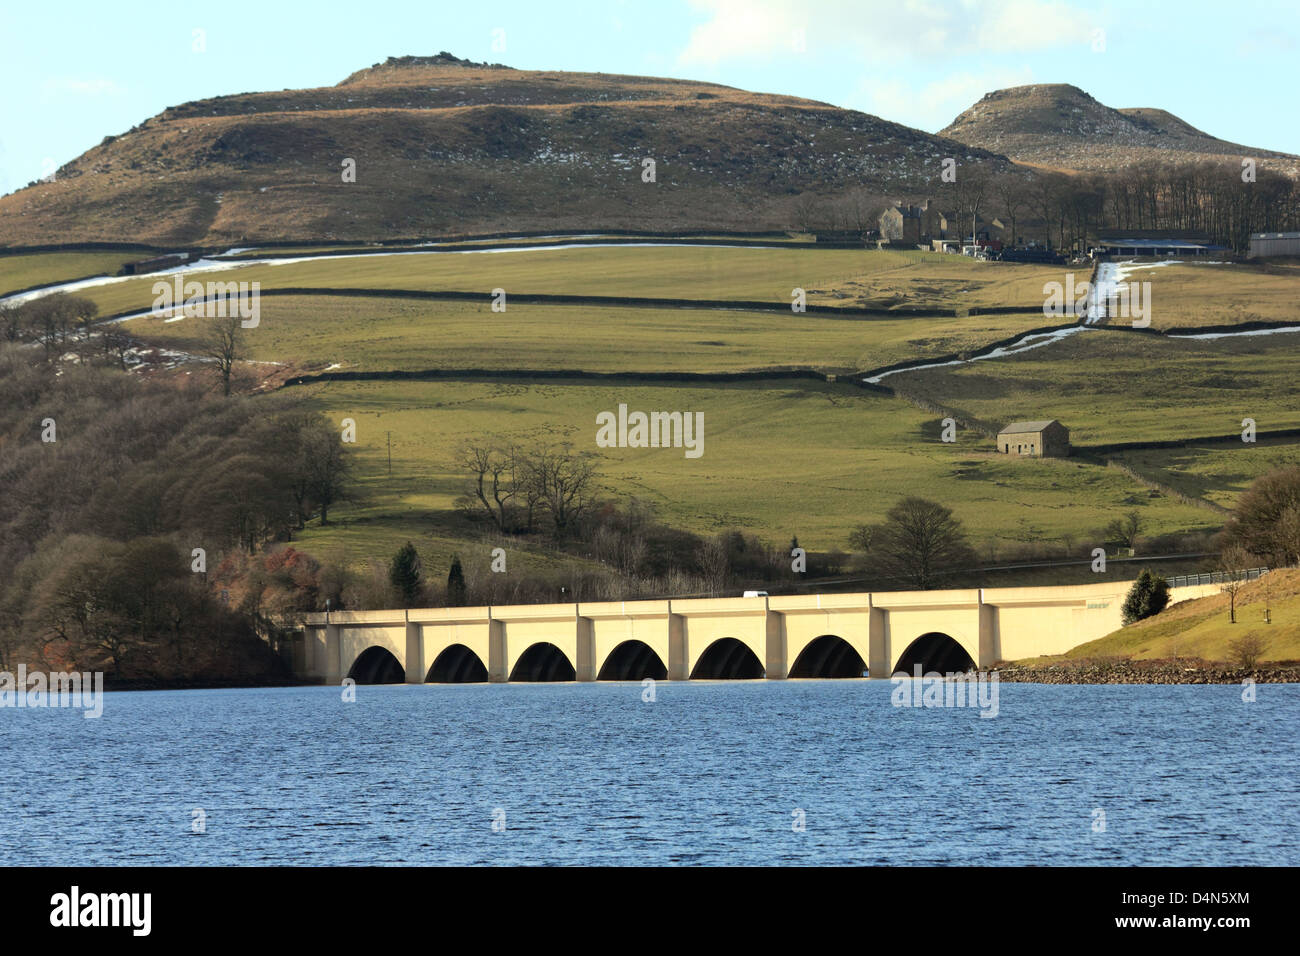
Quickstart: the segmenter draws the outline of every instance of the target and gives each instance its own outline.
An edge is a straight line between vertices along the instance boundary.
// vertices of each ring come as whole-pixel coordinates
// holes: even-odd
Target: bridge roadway
[[[1121,627],[1121,606],[1131,581],[1074,586],[819,594],[742,598],[654,600],[318,613],[302,618],[304,641],[295,649],[295,668],[301,676],[337,683],[348,676],[360,683],[561,680],[699,679],[821,677],[888,676],[897,670],[958,671],[1002,661],[1062,653]],[[1218,592],[1214,584],[1173,589],[1171,603]]]

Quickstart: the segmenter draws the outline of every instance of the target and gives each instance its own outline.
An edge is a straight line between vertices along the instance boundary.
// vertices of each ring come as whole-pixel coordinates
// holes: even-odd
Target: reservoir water
[[[100,719],[85,719],[77,710],[0,708],[0,829],[12,863],[43,864],[1079,864],[1300,865],[1300,684],[1258,685],[1254,702],[1243,701],[1241,686],[1061,686],[1001,684],[996,718],[972,709],[893,707],[890,681],[659,682],[649,702],[640,683],[361,686],[350,704],[335,687],[109,693]]]

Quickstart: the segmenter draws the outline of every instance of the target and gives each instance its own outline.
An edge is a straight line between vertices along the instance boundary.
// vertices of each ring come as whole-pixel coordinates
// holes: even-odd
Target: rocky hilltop
[[[995,170],[1010,166],[1005,158],[865,114],[799,98],[742,91],[708,83],[635,76],[517,70],[497,64],[472,63],[445,53],[436,56],[391,58],[324,88],[234,94],[173,106],[119,136],[112,136],[58,170],[55,181],[30,186],[0,199],[0,245],[132,240],[163,245],[246,243],[259,241],[400,239],[454,233],[548,230],[761,230],[789,228],[810,196],[826,201],[855,190],[878,201],[929,189],[945,157],[986,162]],[[355,182],[342,181],[346,160],[355,161]],[[644,181],[644,159],[654,159],[654,182]]]
[[[1016,87],[988,93],[938,134],[970,145],[1004,154],[1020,162],[1052,168],[1075,170],[1120,170],[1142,163],[1255,158],[1260,165],[1296,175],[1300,173],[1300,157],[1224,141],[1193,127],[1165,110],[1149,108],[1115,109],[1101,103],[1077,87],[1064,84],[1041,84]]]

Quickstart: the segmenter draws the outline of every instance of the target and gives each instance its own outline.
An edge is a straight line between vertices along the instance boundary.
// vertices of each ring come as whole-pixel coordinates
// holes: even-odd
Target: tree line
[[[1030,238],[1060,250],[1083,249],[1106,230],[1169,230],[1205,236],[1240,253],[1247,251],[1251,233],[1300,230],[1300,183],[1284,174],[1264,168],[1244,170],[1240,160],[1142,164],[1122,171],[1069,174],[1044,171],[1011,170],[995,175],[978,166],[958,166],[955,181],[937,184],[928,198],[956,216],[957,233],[968,236],[974,220],[1002,217],[1006,230],[1008,245]],[[807,231],[866,231],[875,227],[886,206],[859,187],[827,200],[806,193],[794,202],[794,225]]]

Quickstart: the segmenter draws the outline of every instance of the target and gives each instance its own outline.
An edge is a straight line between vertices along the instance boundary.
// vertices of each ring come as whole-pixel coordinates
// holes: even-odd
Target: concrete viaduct
[[[318,613],[303,618],[304,641],[295,654],[299,675],[336,683],[349,676],[359,683],[683,679],[777,679],[809,677],[883,677],[921,665],[925,671],[962,671],[1007,660],[1062,653],[1121,627],[1121,606],[1131,581],[1076,586],[793,595],[750,598],[690,599]],[[1215,585],[1173,589],[1170,603],[1215,593]]]

